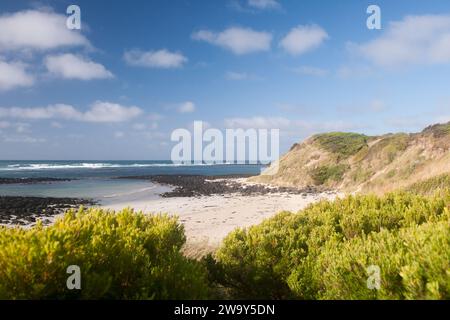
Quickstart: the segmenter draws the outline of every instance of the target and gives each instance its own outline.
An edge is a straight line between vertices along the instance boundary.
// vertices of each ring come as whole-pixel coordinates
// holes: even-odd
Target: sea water
[[[174,164],[170,161],[0,161],[0,178],[50,178],[71,179],[75,180],[46,183],[20,184],[0,184],[0,195],[7,196],[65,197],[82,198],[90,198],[106,203],[111,199],[115,199],[123,197],[128,199],[141,196],[144,192],[149,199],[158,197],[161,193],[169,191],[171,187],[158,185],[149,181],[129,179],[115,179],[121,177],[171,174],[176,175],[220,175],[243,174],[258,174],[261,170],[261,165],[245,165],[231,164],[209,165],[205,164],[189,165]]]

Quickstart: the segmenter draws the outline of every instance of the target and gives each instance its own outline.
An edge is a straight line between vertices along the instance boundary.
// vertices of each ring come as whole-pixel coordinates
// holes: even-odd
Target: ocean
[[[94,199],[103,203],[107,203],[111,200],[118,201],[121,197],[128,199],[141,196],[144,192],[149,198],[156,197],[163,192],[169,191],[170,187],[158,185],[148,181],[128,179],[114,179],[118,177],[173,174],[174,175],[220,175],[243,174],[260,174],[262,165],[249,165],[229,164],[211,165],[207,164],[185,165],[174,164],[170,161],[0,161],[0,178],[51,178],[72,179],[76,180],[47,183],[23,184],[0,184],[0,196],[23,196],[87,198]]]

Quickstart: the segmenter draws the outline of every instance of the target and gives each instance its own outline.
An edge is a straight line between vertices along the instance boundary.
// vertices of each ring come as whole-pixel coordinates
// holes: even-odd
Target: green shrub
[[[347,197],[333,202],[325,201],[312,205],[296,214],[284,212],[249,229],[237,229],[226,238],[215,256],[215,264],[208,264],[215,283],[229,288],[233,297],[277,299],[293,298],[300,299],[414,298],[431,297],[448,297],[448,283],[450,275],[448,259],[450,253],[448,229],[449,215],[447,207],[450,202],[450,196],[429,198],[405,193],[393,193],[380,198],[372,195]],[[383,269],[383,291],[377,292],[367,289],[367,266],[377,264]],[[411,288],[415,286],[430,288],[431,292]],[[423,241],[430,236],[436,237],[431,242]],[[442,232],[431,233],[434,227]]]
[[[316,272],[313,276],[319,284],[320,289],[316,298],[326,299],[450,299],[450,224],[448,220],[440,222],[429,222],[422,225],[403,228],[396,232],[385,230],[338,244],[328,244],[317,258]],[[367,286],[367,268],[370,264],[380,267],[380,290],[370,290]],[[294,274],[291,278],[292,285],[295,289],[295,281],[298,277]]]
[[[446,136],[450,134],[450,122],[443,124],[438,124],[432,125],[428,127],[423,130],[423,133],[431,133],[436,138],[441,138]]]
[[[364,135],[355,133],[335,132],[330,133],[320,134],[313,137],[314,141],[320,145],[323,148],[329,152],[337,154],[342,158],[347,158],[355,154],[362,149],[367,146],[368,137]]]
[[[97,209],[70,211],[48,228],[40,224],[30,229],[0,227],[0,299],[199,299],[208,297],[254,299],[450,299],[450,193],[442,192],[439,196],[427,197],[401,191],[381,197],[370,195],[350,196],[332,201],[321,201],[297,213],[282,212],[258,225],[245,229],[237,229],[228,235],[217,252],[203,260],[203,264],[185,257],[180,252],[185,240],[183,227],[174,218],[163,215],[146,215],[127,210],[116,213]],[[68,265],[78,265],[81,270],[81,290],[68,290],[66,285]],[[372,265],[379,266],[381,273],[381,286],[379,290],[370,290],[367,286],[368,273],[367,268]]]
[[[0,228],[0,299],[189,299],[204,298],[207,293],[207,284],[204,271],[196,261],[187,260],[179,251],[185,242],[184,229],[174,218],[163,215],[152,216],[136,213],[129,209],[117,213],[95,209],[81,209],[77,212],[69,211],[52,226],[44,227],[39,224],[32,229]],[[68,290],[66,286],[67,275],[66,270],[69,265],[78,265],[81,270],[81,290]]]
[[[316,185],[323,185],[329,181],[335,182],[341,180],[344,174],[350,167],[346,165],[332,165],[330,166],[321,166],[313,169],[309,173],[315,184]]]

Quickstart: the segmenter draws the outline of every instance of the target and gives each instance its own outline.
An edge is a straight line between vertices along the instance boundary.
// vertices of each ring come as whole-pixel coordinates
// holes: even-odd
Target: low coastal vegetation
[[[187,258],[181,254],[185,239],[183,227],[175,218],[163,215],[146,215],[127,210],[116,213],[97,209],[69,211],[52,226],[44,227],[40,224],[30,229],[3,227],[0,231],[0,299],[190,299],[214,298],[277,299],[450,299],[450,192],[442,190],[439,195],[425,196],[403,191],[382,196],[370,195],[349,196],[333,201],[321,201],[297,213],[282,212],[258,225],[245,229],[237,229],[228,235],[215,253],[198,260]],[[80,266],[83,286],[81,290],[69,290],[66,286],[68,265]],[[380,284],[378,289],[368,287],[369,269],[372,265],[380,270]]]
[[[215,256],[206,259],[212,280],[218,287],[227,288],[229,296],[237,298],[280,299],[450,299],[450,216],[449,212],[450,194],[433,197],[427,197],[405,193],[392,193],[383,197],[371,196],[350,196],[333,202],[325,201],[315,204],[296,214],[283,212],[259,225],[246,229],[237,229],[226,238]],[[379,290],[368,287],[369,271],[372,265],[380,270],[380,283]]]
[[[199,262],[184,257],[180,251],[186,240],[183,228],[176,218],[160,215],[151,216],[127,210],[116,213],[95,209],[81,209],[77,211],[69,211],[52,226],[44,227],[40,224],[30,229],[1,227],[0,232],[0,299],[199,299],[207,297],[208,288],[204,269]],[[69,290],[66,284],[68,277],[67,268],[72,265],[81,268],[81,290]]]
[[[355,133],[337,132],[333,132],[331,133],[319,134],[312,137],[313,142],[317,143],[323,148],[329,152],[337,154],[342,158],[347,158],[354,155],[363,148],[367,147],[368,137],[365,135]]]
[[[348,170],[348,166],[344,165],[330,165],[328,166],[320,166],[312,169],[310,173],[315,185],[323,185],[329,181],[337,181],[341,180],[344,174]]]

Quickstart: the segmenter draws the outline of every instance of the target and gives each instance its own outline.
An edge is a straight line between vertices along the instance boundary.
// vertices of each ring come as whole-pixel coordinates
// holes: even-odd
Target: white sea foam
[[[137,163],[131,164],[124,164],[102,163],[74,163],[70,164],[44,163],[36,164],[30,163],[32,164],[12,164],[2,168],[0,166],[0,171],[6,171],[29,170],[45,170],[80,169],[92,169],[115,168],[127,168],[150,167],[169,167],[192,166],[209,166],[215,164],[198,164],[189,164],[167,163],[155,163],[141,164]],[[224,165],[231,164],[229,163],[224,163]]]

